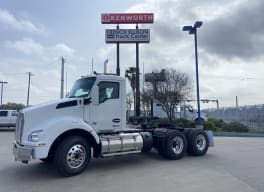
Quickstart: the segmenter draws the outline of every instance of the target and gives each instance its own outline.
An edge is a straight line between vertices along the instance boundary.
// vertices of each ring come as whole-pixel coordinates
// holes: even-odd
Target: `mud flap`
[[[215,145],[213,135],[213,131],[209,130],[204,131],[207,133],[209,141],[209,147],[214,147]]]

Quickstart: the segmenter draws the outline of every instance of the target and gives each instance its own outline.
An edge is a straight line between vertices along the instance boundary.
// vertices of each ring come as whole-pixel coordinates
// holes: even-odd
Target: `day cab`
[[[181,159],[187,152],[193,155],[204,155],[212,144],[212,136],[203,130],[197,129],[167,128],[162,127],[150,129],[132,129],[126,128],[126,103],[125,78],[113,75],[98,75],[94,76],[83,77],[77,80],[66,98],[26,108],[19,112],[17,121],[15,139],[13,146],[14,155],[16,160],[27,163],[32,159],[39,159],[45,162],[53,162],[55,167],[62,176],[72,176],[80,173],[85,170],[92,156],[95,158],[100,158],[146,152],[154,148],[164,157],[170,159]]]

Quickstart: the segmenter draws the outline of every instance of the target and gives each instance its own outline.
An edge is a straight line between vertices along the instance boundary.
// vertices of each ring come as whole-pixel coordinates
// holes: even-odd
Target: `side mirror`
[[[98,105],[99,103],[99,87],[96,85],[95,85],[92,90],[92,102],[93,104]]]

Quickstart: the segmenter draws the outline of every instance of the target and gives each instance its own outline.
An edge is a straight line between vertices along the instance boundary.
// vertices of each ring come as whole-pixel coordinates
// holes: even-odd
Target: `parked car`
[[[18,114],[16,110],[0,110],[0,127],[15,127],[16,125],[17,114]]]

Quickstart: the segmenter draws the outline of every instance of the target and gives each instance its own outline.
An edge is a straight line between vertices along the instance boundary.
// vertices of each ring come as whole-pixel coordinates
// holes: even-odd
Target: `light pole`
[[[7,84],[9,82],[4,81],[0,81],[1,85],[1,108],[2,106],[3,101],[2,103],[3,100],[3,84]]]
[[[197,127],[201,128],[200,127],[202,126],[201,119],[200,106],[200,102],[199,85],[199,78],[198,61],[197,44],[197,28],[200,28],[202,25],[202,21],[196,21],[194,25],[195,26],[184,26],[182,30],[184,31],[188,31],[190,35],[191,34],[194,34],[195,48],[195,56],[196,72],[196,82],[197,98],[198,115]]]

